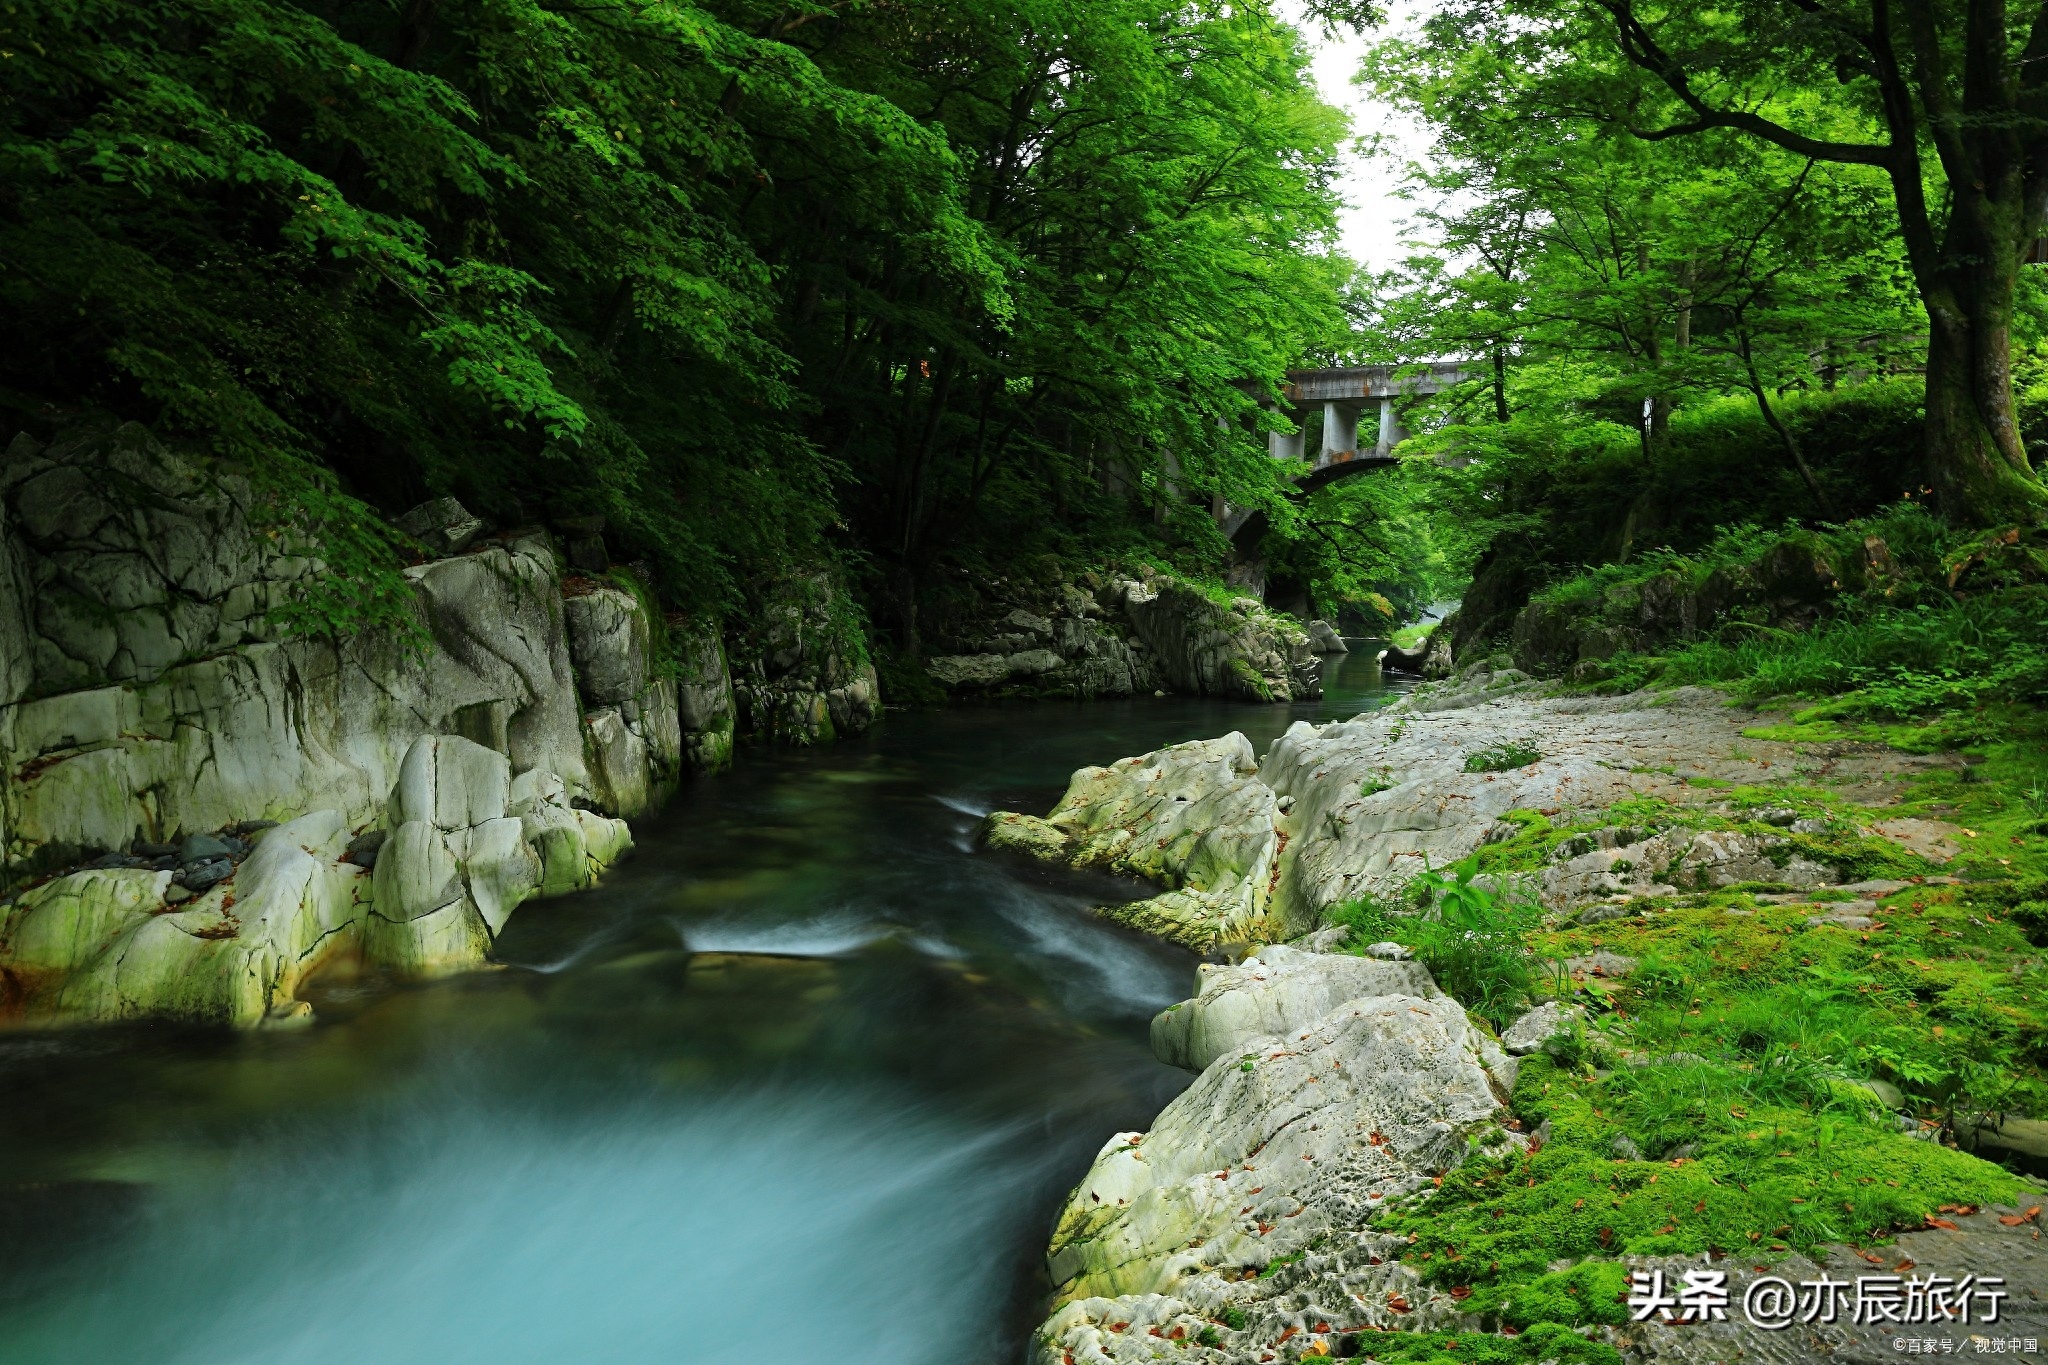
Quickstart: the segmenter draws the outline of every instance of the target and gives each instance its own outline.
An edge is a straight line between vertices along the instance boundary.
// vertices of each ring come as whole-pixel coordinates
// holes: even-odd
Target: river
[[[100,1365],[469,1365],[751,1365],[788,1358],[852,1365],[1019,1361],[1044,1295],[1040,1256],[1056,1203],[1112,1132],[1141,1126],[1190,1079],[1150,1058],[1147,1019],[1191,990],[1195,957],[1088,917],[1088,904],[1134,897],[1131,883],[1024,867],[973,849],[974,819],[990,809],[1046,810],[1076,767],[1239,728],[1260,752],[1294,720],[1348,717],[1387,698],[1370,648],[1330,660],[1324,699],[1287,708],[1174,699],[998,706],[890,715],[862,740],[814,751],[744,751],[735,772],[693,785],[637,831],[638,854],[594,892],[523,907],[497,946],[506,969],[423,985],[331,977],[311,992],[319,1022],[304,1032],[239,1036],[165,1027],[0,1035],[0,1361]]]

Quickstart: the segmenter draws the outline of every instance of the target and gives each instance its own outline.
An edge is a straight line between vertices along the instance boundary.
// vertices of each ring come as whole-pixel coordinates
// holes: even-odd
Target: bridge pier
[[[1357,404],[1326,400],[1324,404],[1324,417],[1320,455],[1317,462],[1318,467],[1355,458],[1358,444],[1357,438],[1360,409]]]
[[[1379,430],[1374,454],[1380,457],[1388,457],[1394,448],[1408,437],[1409,433],[1401,426],[1391,397],[1380,399]]]
[[[1269,444],[1269,456],[1276,460],[1300,460],[1304,453],[1305,432],[1301,430],[1297,418],[1297,430],[1290,434],[1274,431],[1268,432]]]

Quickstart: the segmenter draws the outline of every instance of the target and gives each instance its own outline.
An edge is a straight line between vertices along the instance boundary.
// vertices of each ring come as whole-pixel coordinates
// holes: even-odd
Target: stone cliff
[[[654,810],[689,766],[710,770],[728,761],[740,708],[717,629],[662,619],[634,574],[609,568],[598,527],[578,527],[568,558],[585,571],[565,575],[555,539],[538,527],[489,535],[450,498],[410,512],[400,526],[438,556],[403,571],[415,631],[285,632],[278,615],[326,572],[319,543],[289,522],[267,525],[245,475],[169,452],[139,427],[102,425],[44,446],[20,436],[0,459],[0,871],[15,894],[0,903],[0,1010],[90,1019],[159,1014],[243,1024],[303,1017],[294,991],[309,973],[341,952],[413,976],[476,967],[520,900],[588,885],[632,843],[624,819]],[[750,727],[800,741],[863,728],[875,711],[872,671],[840,667],[800,637],[753,671],[745,697],[779,696],[791,723]]]

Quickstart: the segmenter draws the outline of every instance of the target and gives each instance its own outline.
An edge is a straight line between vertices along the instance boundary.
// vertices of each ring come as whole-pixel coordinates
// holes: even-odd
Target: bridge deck
[[[1420,367],[1385,365],[1289,370],[1282,393],[1292,404],[1373,400],[1436,394],[1474,377],[1477,372],[1467,362],[1447,361]]]

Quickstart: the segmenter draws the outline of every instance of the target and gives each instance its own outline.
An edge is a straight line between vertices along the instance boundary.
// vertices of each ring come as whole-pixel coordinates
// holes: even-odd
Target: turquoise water
[[[1108,1135],[1146,1122],[1189,1078],[1149,1057],[1148,1017],[1192,988],[1194,957],[1091,919],[1088,905],[1131,896],[1131,884],[1020,865],[973,849],[972,824],[987,809],[1045,810],[1075,767],[1241,728],[1261,751],[1293,720],[1346,717],[1386,699],[1369,650],[1336,660],[1324,700],[1288,709],[1183,700],[1017,705],[889,716],[865,739],[815,752],[747,753],[735,773],[693,785],[638,831],[639,853],[597,891],[522,908],[499,945],[504,969],[424,986],[332,977],[312,993],[320,1023],[303,1033],[238,1037],[168,1028],[0,1035],[0,1361],[171,1365],[339,1365],[343,1362],[761,1362],[783,1358],[880,1365],[1019,1360],[1044,1291],[1039,1259],[1056,1205]]]

